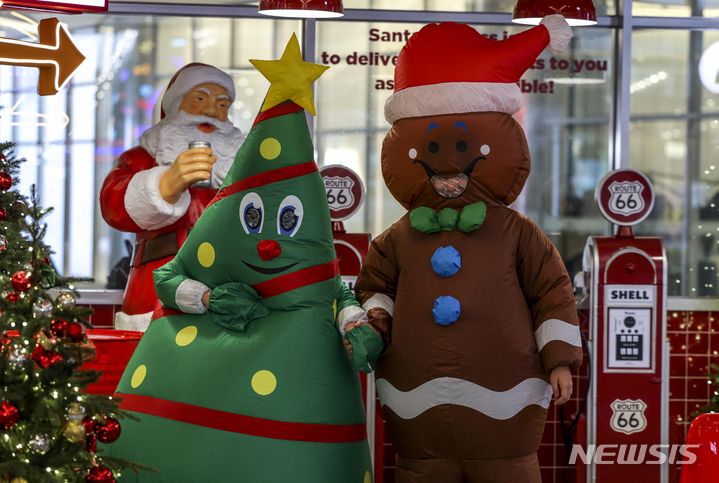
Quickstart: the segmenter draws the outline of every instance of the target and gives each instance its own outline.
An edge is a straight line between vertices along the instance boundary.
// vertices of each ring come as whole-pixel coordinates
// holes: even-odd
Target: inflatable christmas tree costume
[[[352,368],[335,321],[343,323],[364,313],[339,278],[324,187],[317,170],[303,108],[313,113],[311,84],[326,68],[303,62],[294,35],[280,61],[252,61],[272,83],[263,107],[214,201],[208,206],[174,260],[155,272],[156,289],[164,307],[161,316],[152,322],[129,363],[117,389],[122,407],[134,413],[140,421],[125,421],[121,438],[109,450],[159,472],[123,473],[123,481],[282,483],[372,483],[371,466],[365,431],[365,415],[356,371]],[[376,356],[382,340],[367,325],[351,330],[356,353]],[[190,294],[203,292],[210,288],[209,310]]]

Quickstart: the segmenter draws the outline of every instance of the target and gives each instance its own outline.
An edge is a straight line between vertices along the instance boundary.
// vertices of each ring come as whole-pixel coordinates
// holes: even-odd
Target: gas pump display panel
[[[606,336],[605,372],[625,372],[652,371],[654,367],[653,353],[654,341],[654,317],[655,287],[646,285],[607,285],[606,289],[607,313]]]

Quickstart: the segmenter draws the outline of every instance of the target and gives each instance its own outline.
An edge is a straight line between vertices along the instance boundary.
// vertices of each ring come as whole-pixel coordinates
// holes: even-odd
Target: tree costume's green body
[[[216,198],[204,212],[174,260],[154,273],[158,295],[166,308],[178,308],[176,298],[180,285],[188,279],[200,281],[211,289],[209,312],[202,314],[175,313],[155,319],[143,337],[117,388],[123,407],[136,412],[140,422],[125,420],[121,438],[111,447],[112,453],[159,470],[157,474],[142,472],[139,481],[282,483],[371,483],[371,466],[364,428],[365,417],[356,370],[352,369],[335,322],[336,313],[357,303],[337,274],[329,213],[322,181],[313,160],[313,150],[303,109],[287,101],[260,114]],[[268,261],[261,258],[260,241],[275,241],[282,252]],[[288,233],[279,224],[284,205],[285,222],[297,221],[295,234]],[[138,477],[127,471],[121,480],[132,481]],[[260,273],[269,269],[278,269],[277,273]]]

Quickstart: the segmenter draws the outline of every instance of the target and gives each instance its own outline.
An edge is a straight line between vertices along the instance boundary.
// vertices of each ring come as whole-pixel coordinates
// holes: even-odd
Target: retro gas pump
[[[333,225],[333,235],[335,250],[337,254],[342,280],[350,289],[354,289],[354,285],[370,245],[371,237],[369,233],[346,233],[343,221],[348,219],[358,211],[364,201],[365,191],[360,177],[353,170],[341,165],[326,165],[319,171],[323,179]],[[372,459],[375,469],[375,483],[383,483],[384,454],[382,445],[376,443],[384,441],[384,427],[382,417],[377,412],[376,392],[373,378],[360,373],[366,410],[367,433]]]
[[[587,401],[586,442],[580,441],[590,456],[586,465],[586,481],[592,483],[637,482],[664,483],[668,481],[668,464],[660,452],[668,453],[667,447],[651,446],[668,444],[668,380],[669,349],[666,340],[667,259],[660,237],[633,237],[632,226],[646,219],[653,206],[654,196],[652,187],[645,175],[633,170],[612,171],[603,178],[596,190],[596,200],[604,217],[617,226],[616,235],[608,237],[590,237],[585,247],[583,264],[589,290],[589,319],[590,385]],[[640,464],[621,464],[631,460],[640,461]]]

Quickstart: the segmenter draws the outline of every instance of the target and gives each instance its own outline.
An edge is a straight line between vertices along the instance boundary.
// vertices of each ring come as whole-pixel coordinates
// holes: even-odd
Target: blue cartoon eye
[[[240,204],[239,214],[241,223],[244,230],[247,234],[261,233],[263,225],[263,212],[264,212],[262,200],[258,194],[254,192],[245,194]]]
[[[278,234],[286,236],[293,237],[297,232],[301,225],[303,217],[303,206],[301,201],[295,195],[289,195],[282,200],[278,209],[277,228]]]

